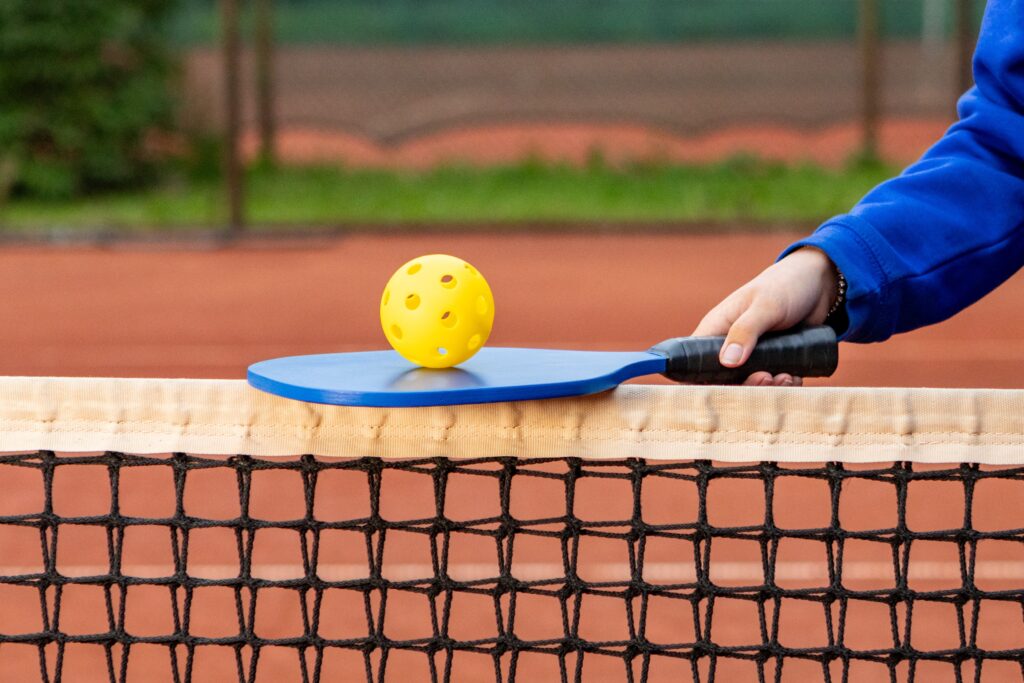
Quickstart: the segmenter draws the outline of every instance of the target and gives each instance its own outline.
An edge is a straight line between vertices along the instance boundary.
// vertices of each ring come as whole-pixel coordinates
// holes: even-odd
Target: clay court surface
[[[496,292],[497,319],[491,345],[641,350],[667,337],[689,334],[710,307],[769,263],[797,235],[775,234],[767,236],[561,235],[488,233],[481,235],[452,234],[363,236],[290,243],[259,242],[223,249],[124,246],[105,249],[10,248],[0,252],[0,322],[5,330],[0,345],[0,374],[241,378],[248,363],[279,355],[378,348],[384,341],[379,326],[377,305],[384,283],[396,267],[416,255],[439,252],[455,253],[480,267]],[[832,385],[1024,387],[1024,322],[1018,314],[1024,283],[1018,276],[976,306],[944,324],[896,338],[882,345],[843,345],[841,369]]]
[[[497,318],[492,344],[604,349],[643,349],[666,337],[688,334],[711,305],[766,265],[795,235],[734,236],[497,234],[370,235],[282,244],[257,242],[213,250],[126,246],[102,249],[12,248],[0,251],[0,374],[242,378],[248,363],[279,355],[378,348],[384,343],[376,319],[381,288],[394,268],[416,255],[447,251],[471,261],[487,276],[496,295]],[[985,301],[948,323],[876,346],[843,345],[841,369],[832,385],[1019,387],[1024,385],[1024,326],[1018,311],[1024,283],[1018,276]],[[110,502],[105,470],[97,468],[76,481],[56,480],[57,514],[106,514]],[[259,479],[254,516],[291,520],[302,515],[301,491],[290,472]],[[775,501],[777,519],[812,524],[827,513],[827,493],[810,481],[798,480]],[[185,501],[200,515],[229,518],[237,513],[236,483],[230,478],[197,478]],[[169,477],[152,473],[124,483],[125,514],[165,513],[173,498]],[[433,492],[428,482],[395,477],[383,502],[385,514],[401,520],[431,514]],[[716,493],[712,521],[717,524],[756,524],[763,516],[763,497],[739,485]],[[963,518],[962,502],[937,489],[910,501],[909,515],[924,528],[955,528]],[[284,637],[299,627],[299,603],[292,593],[262,595],[256,622],[262,636]],[[70,572],[107,571],[104,538],[71,531],[62,546],[59,564]],[[98,591],[67,592],[62,627],[81,633],[106,631],[105,608]],[[134,596],[128,625],[140,633],[168,632],[170,608],[166,590],[151,589]],[[395,594],[386,628],[400,639],[425,635],[426,598]],[[895,501],[865,489],[843,513],[845,523],[861,529],[890,525]],[[824,614],[818,604],[793,605],[781,618],[793,644],[820,645]],[[231,633],[235,621],[232,595],[213,591],[192,615],[195,628],[211,634]],[[145,528],[127,545],[125,565],[165,565],[170,562],[167,530]],[[34,589],[1,595],[0,628],[39,628],[39,601]],[[750,604],[716,612],[716,641],[761,642]],[[232,572],[233,538],[212,531],[195,539],[194,559],[211,573]],[[760,558],[747,547],[723,544],[715,561],[734,569],[720,580],[737,585],[759,584]],[[271,572],[295,572],[298,559],[294,535],[284,534],[257,542],[255,561]],[[926,648],[956,647],[954,611],[917,615],[915,641]],[[64,681],[107,681],[102,649],[71,645],[66,655]],[[846,639],[860,647],[891,647],[885,610],[851,616]],[[38,681],[38,658],[33,646],[0,649],[0,681]],[[132,653],[128,680],[169,681],[167,649],[139,645]],[[618,487],[596,486],[577,502],[578,515],[622,517],[625,502]],[[915,580],[921,589],[958,585],[957,557],[923,548],[915,559],[940,568]],[[228,648],[205,648],[196,661],[196,681],[234,680],[235,660]],[[295,652],[269,648],[260,655],[260,682],[300,680]],[[887,550],[867,547],[856,559],[862,573],[853,584],[868,589],[892,580]],[[626,633],[621,604],[592,605],[590,638],[620,639]],[[0,535],[1,564],[30,565],[39,556],[38,535]],[[39,509],[39,485],[5,471],[4,509]],[[984,621],[979,639],[1003,648],[1020,628],[1020,611],[1006,610]],[[323,628],[335,633],[352,633],[364,624],[360,605],[338,603],[325,610]],[[457,637],[485,637],[493,628],[493,605],[464,606]],[[801,575],[800,567],[824,561],[820,544],[787,548],[788,585],[823,579]],[[325,660],[324,680],[362,680],[361,655],[334,651]],[[560,492],[537,489],[516,499],[521,515],[545,516],[563,503]],[[465,488],[451,499],[449,513],[462,519],[486,515],[494,500]],[[424,680],[427,669],[424,655],[396,654],[390,660],[388,680]],[[644,500],[645,511],[660,518],[688,510],[693,498],[678,490]],[[398,572],[430,562],[421,544],[394,540],[389,565]],[[494,674],[489,657],[457,656],[454,681],[487,680]],[[651,627],[665,640],[687,641],[688,618],[668,612],[652,618]],[[590,657],[586,681],[623,681],[622,663],[617,659]],[[558,680],[553,657],[521,661],[519,681]],[[324,514],[351,514],[358,505],[340,480],[319,510]],[[623,548],[594,545],[587,558],[608,572],[623,571]],[[990,496],[974,505],[977,519],[1006,519],[1007,506],[1022,504]],[[717,680],[754,680],[753,665],[721,662]],[[786,664],[784,680],[820,680],[820,668],[799,661]],[[518,557],[540,570],[560,561],[543,548],[524,548]],[[527,622],[533,638],[560,629],[557,614],[549,612]],[[494,548],[465,548],[457,560],[465,567],[493,560]],[[952,681],[952,667],[923,663],[917,680]],[[689,680],[685,661],[653,672],[652,680]],[[853,669],[851,681],[889,680],[883,665]],[[1019,668],[985,666],[985,681],[1019,680]],[[343,571],[359,561],[351,546],[327,558]],[[994,563],[1021,559],[1017,547],[979,558]]]

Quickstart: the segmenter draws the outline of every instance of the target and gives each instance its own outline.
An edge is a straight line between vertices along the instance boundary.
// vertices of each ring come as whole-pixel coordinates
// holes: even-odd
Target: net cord
[[[351,408],[301,403],[256,391],[240,380],[50,378],[0,377],[0,451],[90,452],[112,450],[143,454],[178,452],[268,457],[307,454],[323,457],[442,457],[460,459],[500,455],[521,458],[572,457],[587,459],[702,459],[726,462],[888,462],[1024,464],[1024,391],[970,389],[764,388],[629,385],[594,396],[528,402],[399,409]]]

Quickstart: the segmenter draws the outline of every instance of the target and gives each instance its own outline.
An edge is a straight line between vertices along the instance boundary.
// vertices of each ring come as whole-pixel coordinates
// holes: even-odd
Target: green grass
[[[315,167],[249,170],[248,179],[248,213],[253,224],[306,226],[315,225],[430,223],[450,224],[540,222],[650,222],[686,224],[724,222],[811,223],[848,209],[864,192],[896,171],[880,164],[854,164],[836,171],[810,165],[790,166],[741,158],[710,166],[647,165],[616,169],[597,162],[583,168],[526,163],[517,166],[486,169],[451,167],[419,173]],[[0,233],[19,233],[58,229],[116,229],[136,232],[218,227],[224,218],[221,186],[213,179],[186,181],[182,176],[149,190],[71,200],[14,199],[0,209]]]

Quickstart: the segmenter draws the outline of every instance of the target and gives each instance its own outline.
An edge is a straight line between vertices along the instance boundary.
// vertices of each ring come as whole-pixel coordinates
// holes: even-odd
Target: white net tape
[[[120,451],[141,454],[177,452],[269,456],[312,454],[317,456],[407,458],[432,457],[470,458],[486,456],[685,459],[710,459],[722,461],[853,462],[905,461],[955,463],[1024,464],[1024,392],[1013,390],[687,387],[629,385],[597,396],[514,403],[399,409],[355,408],[314,405],[271,396],[250,388],[244,381],[217,380],[109,379],[0,377],[0,452],[51,450],[65,452]]]

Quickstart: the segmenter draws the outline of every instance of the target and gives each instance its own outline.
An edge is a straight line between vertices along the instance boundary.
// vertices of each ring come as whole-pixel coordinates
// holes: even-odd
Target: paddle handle
[[[834,373],[838,365],[838,346],[835,331],[829,326],[815,326],[792,331],[763,335],[747,362],[738,368],[726,368],[719,363],[719,355],[726,337],[688,337],[669,339],[651,348],[650,352],[663,356],[667,361],[665,376],[677,382],[704,384],[739,384],[754,372],[765,371],[774,375],[785,373],[802,377],[827,377]]]

